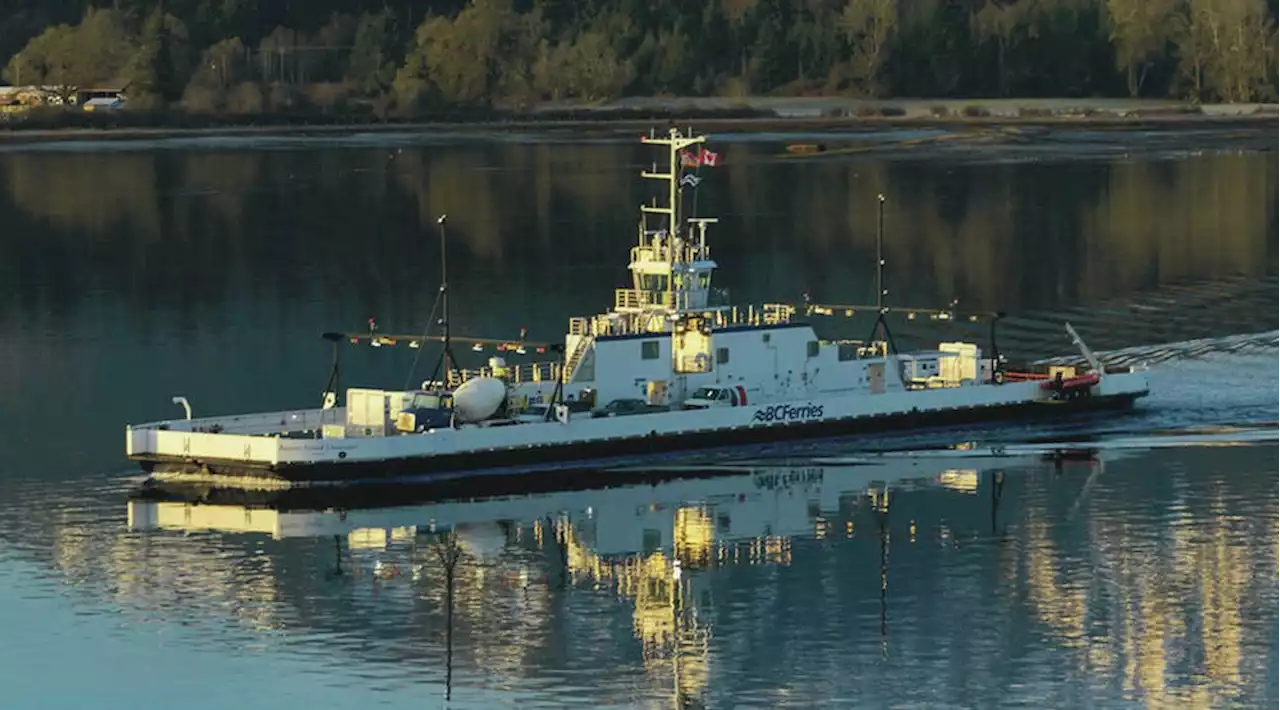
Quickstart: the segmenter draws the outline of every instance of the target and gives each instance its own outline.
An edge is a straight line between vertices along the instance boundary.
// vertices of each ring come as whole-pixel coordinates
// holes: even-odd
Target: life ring
[[[1005,380],[1005,376],[1003,370],[997,370],[994,374],[993,379],[994,383],[998,385],[1003,384]]]

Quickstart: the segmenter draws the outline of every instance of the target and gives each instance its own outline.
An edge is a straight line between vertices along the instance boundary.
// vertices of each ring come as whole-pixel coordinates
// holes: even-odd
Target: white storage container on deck
[[[940,378],[950,382],[958,382],[978,380],[979,350],[977,344],[961,342],[945,342],[939,344],[939,353],[955,353],[954,357],[942,357],[940,364]]]
[[[347,390],[346,416],[346,436],[351,438],[362,437],[378,437],[385,436],[392,430],[394,419],[403,407],[403,392],[387,392],[382,390],[352,388]]]

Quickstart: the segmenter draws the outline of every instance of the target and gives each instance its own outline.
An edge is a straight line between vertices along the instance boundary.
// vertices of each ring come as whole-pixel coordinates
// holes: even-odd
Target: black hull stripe
[[[794,440],[875,434],[906,430],[961,426],[1000,421],[1060,419],[1078,414],[1129,409],[1140,395],[1136,393],[1103,397],[1090,397],[1056,403],[1028,402],[990,407],[910,412],[884,416],[811,421],[764,427],[746,427],[669,435],[654,435],[608,440],[367,461],[327,462],[276,465],[228,460],[193,461],[159,456],[135,456],[145,473],[196,473],[281,479],[295,482],[371,480],[442,475],[471,470],[529,467],[551,463],[603,460],[612,458]]]

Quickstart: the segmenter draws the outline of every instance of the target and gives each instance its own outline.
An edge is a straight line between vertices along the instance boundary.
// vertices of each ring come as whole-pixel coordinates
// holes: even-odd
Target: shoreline
[[[0,125],[0,143],[73,139],[109,140],[113,139],[371,132],[375,133],[449,131],[472,128],[513,131],[545,129],[618,131],[650,128],[656,124],[696,122],[701,130],[804,132],[867,128],[1020,126],[1083,127],[1106,129],[1175,128],[1232,125],[1278,124],[1280,117],[1276,104],[1196,105],[1179,102],[1114,99],[882,100],[768,98],[748,99],[651,98],[627,99],[596,105],[546,104],[524,111],[455,111],[402,119],[378,120],[372,116],[312,115],[201,116],[177,113],[153,114],[59,112],[13,122],[17,125]]]

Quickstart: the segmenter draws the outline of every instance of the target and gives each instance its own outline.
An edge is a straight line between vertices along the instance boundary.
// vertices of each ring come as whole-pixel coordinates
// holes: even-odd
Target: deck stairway
[[[571,381],[578,366],[589,350],[594,338],[590,336],[583,336],[579,340],[567,359],[564,367],[562,371],[563,381],[567,383]]]

